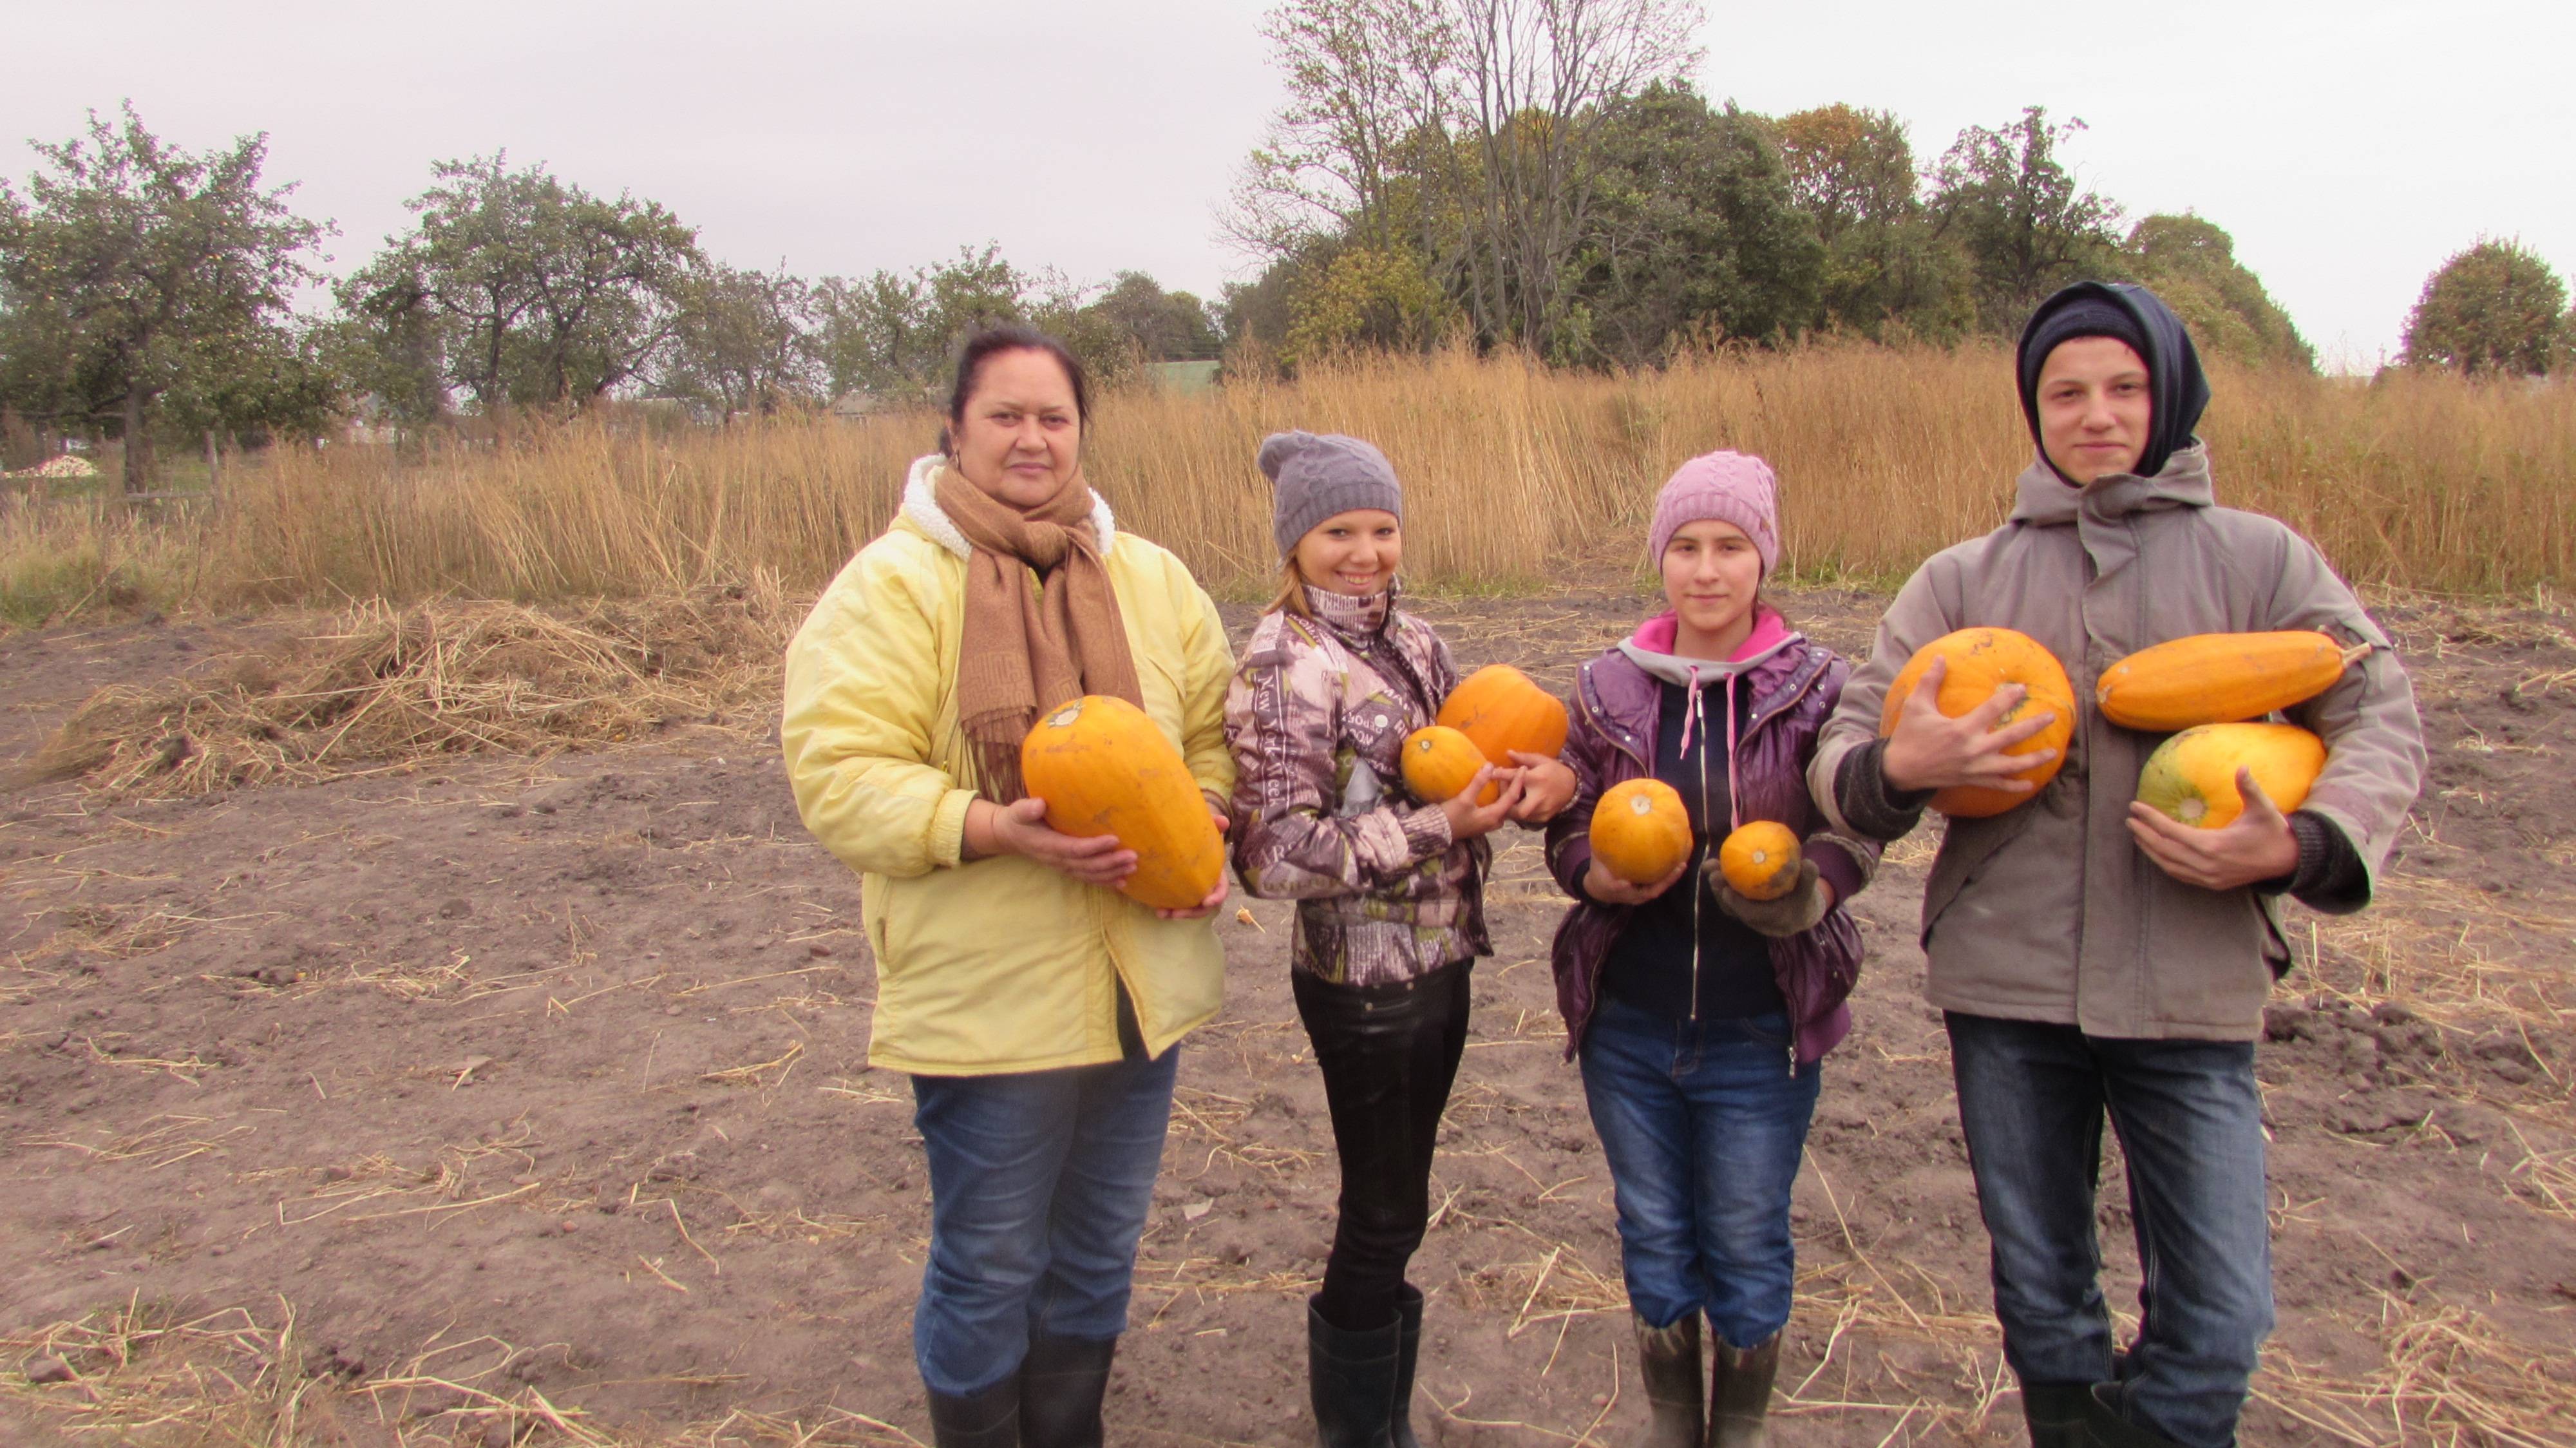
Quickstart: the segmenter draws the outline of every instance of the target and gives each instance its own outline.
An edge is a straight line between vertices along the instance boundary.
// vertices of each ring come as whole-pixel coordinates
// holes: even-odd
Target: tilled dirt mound
[[[0,1437],[13,1442],[904,1442],[928,1437],[908,1341],[927,1212],[905,1081],[863,1065],[872,979],[851,876],[803,836],[770,741],[678,725],[602,754],[428,762],[311,784],[112,804],[63,784],[14,795],[0,830],[0,1176]],[[2437,764],[2379,909],[2351,920],[2299,919],[2307,962],[2280,993],[2264,1054],[2281,1322],[2245,1435],[2257,1443],[2576,1443],[2576,1383],[2564,1356],[2576,1310],[2575,788],[2567,767],[2576,660],[2562,616],[2388,605],[2423,693]],[[1415,1274],[1431,1298],[1415,1420],[1435,1443],[1612,1442],[1640,1417],[1605,1174],[1553,1007],[1544,950],[1562,905],[1525,835],[1499,855],[1492,959],[1477,966],[1475,1031],[1437,1165],[1438,1218]],[[1928,838],[1903,841],[1858,910],[1871,951],[1851,1041],[1832,1059],[1796,1207],[1802,1266],[1780,1443],[2018,1442],[2018,1412],[1988,1313],[1985,1250],[1913,935]],[[1320,1270],[1336,1185],[1321,1091],[1286,989],[1287,909],[1252,901],[1222,925],[1233,973],[1226,1013],[1184,1047],[1181,1091],[1109,1414],[1119,1442],[1305,1442],[1302,1298]],[[0,642],[0,760],[25,757],[96,686],[149,683],[210,654],[283,636],[159,626]],[[1467,664],[1508,657],[1556,684],[1636,617],[1636,599],[1609,588],[1509,603],[1425,603]],[[1821,591],[1788,598],[1789,612],[1838,648],[1864,650],[1875,600]],[[2137,1282],[2115,1155],[2100,1216],[2120,1307]]]

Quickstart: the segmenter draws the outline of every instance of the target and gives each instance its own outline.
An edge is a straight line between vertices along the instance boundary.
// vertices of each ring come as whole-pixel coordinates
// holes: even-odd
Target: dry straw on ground
[[[752,586],[693,590],[632,603],[600,602],[560,614],[508,603],[359,604],[281,653],[241,655],[171,681],[100,691],[67,721],[36,763],[43,774],[87,776],[93,787],[123,796],[174,797],[269,781],[308,781],[381,763],[395,766],[429,756],[485,753],[540,757],[564,748],[620,741],[669,721],[718,717],[774,693],[778,652],[801,612],[790,609],[764,574]]]
[[[1294,383],[1247,377],[1206,395],[1127,391],[1105,399],[1089,442],[1089,472],[1128,527],[1175,549],[1210,586],[1242,596],[1262,592],[1272,572],[1268,487],[1252,463],[1261,436],[1289,427],[1354,432],[1382,444],[1408,485],[1408,573],[1419,583],[1490,589],[1543,581],[1568,560],[1634,556],[1654,488],[1680,459],[1717,446],[1759,451],[1782,473],[1785,563],[1796,574],[1891,579],[1942,546],[2000,522],[2031,447],[2013,398],[2008,354],[1988,345],[1945,351],[1822,345],[1784,351],[1683,357],[1662,371],[1615,374],[1550,371],[1517,357],[1362,358],[1310,369]],[[666,434],[601,419],[401,452],[374,446],[279,452],[232,475],[222,512],[153,520],[58,506],[0,513],[0,616],[25,624],[107,602],[207,605],[453,595],[530,600],[651,595],[769,571],[797,590],[815,589],[893,516],[910,458],[929,449],[935,419],[904,413],[857,423],[805,417]],[[2355,580],[2459,593],[2514,594],[2576,572],[2576,386],[2481,384],[2447,376],[2394,375],[2373,383],[2221,368],[2206,423],[2223,500],[2290,520]]]

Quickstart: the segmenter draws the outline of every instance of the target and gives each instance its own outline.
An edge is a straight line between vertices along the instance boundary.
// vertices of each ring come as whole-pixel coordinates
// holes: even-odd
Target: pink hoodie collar
[[[1789,641],[1792,635],[1782,615],[1768,606],[1757,605],[1751,633],[1728,660],[1714,662],[1741,664],[1754,662]],[[1639,651],[1673,657],[1678,628],[1678,612],[1668,610],[1641,623],[1629,640]]]

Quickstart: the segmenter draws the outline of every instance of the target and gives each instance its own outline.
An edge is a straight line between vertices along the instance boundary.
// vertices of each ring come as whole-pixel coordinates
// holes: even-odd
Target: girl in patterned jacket
[[[1429,625],[1398,607],[1396,581],[1402,542],[1402,493],[1391,466],[1374,446],[1354,438],[1293,432],[1267,438],[1258,462],[1277,487],[1273,533],[1283,559],[1283,590],[1252,633],[1226,699],[1225,730],[1239,770],[1232,808],[1234,865],[1251,894],[1298,900],[1292,955],[1294,995],[1324,1080],[1343,1180],[1334,1243],[1308,1315],[1311,1392],[1322,1445],[1416,1445],[1408,1417],[1424,1299],[1403,1274],[1426,1229],[1430,1164],[1439,1123],[1465,1044],[1472,959],[1491,952],[1480,907],[1488,834],[1508,820],[1543,822],[1573,794],[1573,775],[1560,761],[1518,754],[1514,768],[1484,768],[1459,796],[1438,805],[1411,798],[1399,772],[1402,741],[1433,719],[1457,677],[1449,651]],[[1488,781],[1501,787],[1491,804],[1474,804]]]

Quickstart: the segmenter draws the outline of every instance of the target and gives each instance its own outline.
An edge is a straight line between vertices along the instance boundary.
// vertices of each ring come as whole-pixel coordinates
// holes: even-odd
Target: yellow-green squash
[[[2239,767],[2250,768],[2258,788],[2284,814],[2299,808],[2325,764],[2328,749],[2316,734],[2293,725],[2265,723],[2224,723],[2195,727],[2174,735],[2151,754],[2142,770],[2135,798],[2181,823],[2200,828],[2218,829],[2236,820],[2245,808],[2235,780]]]

